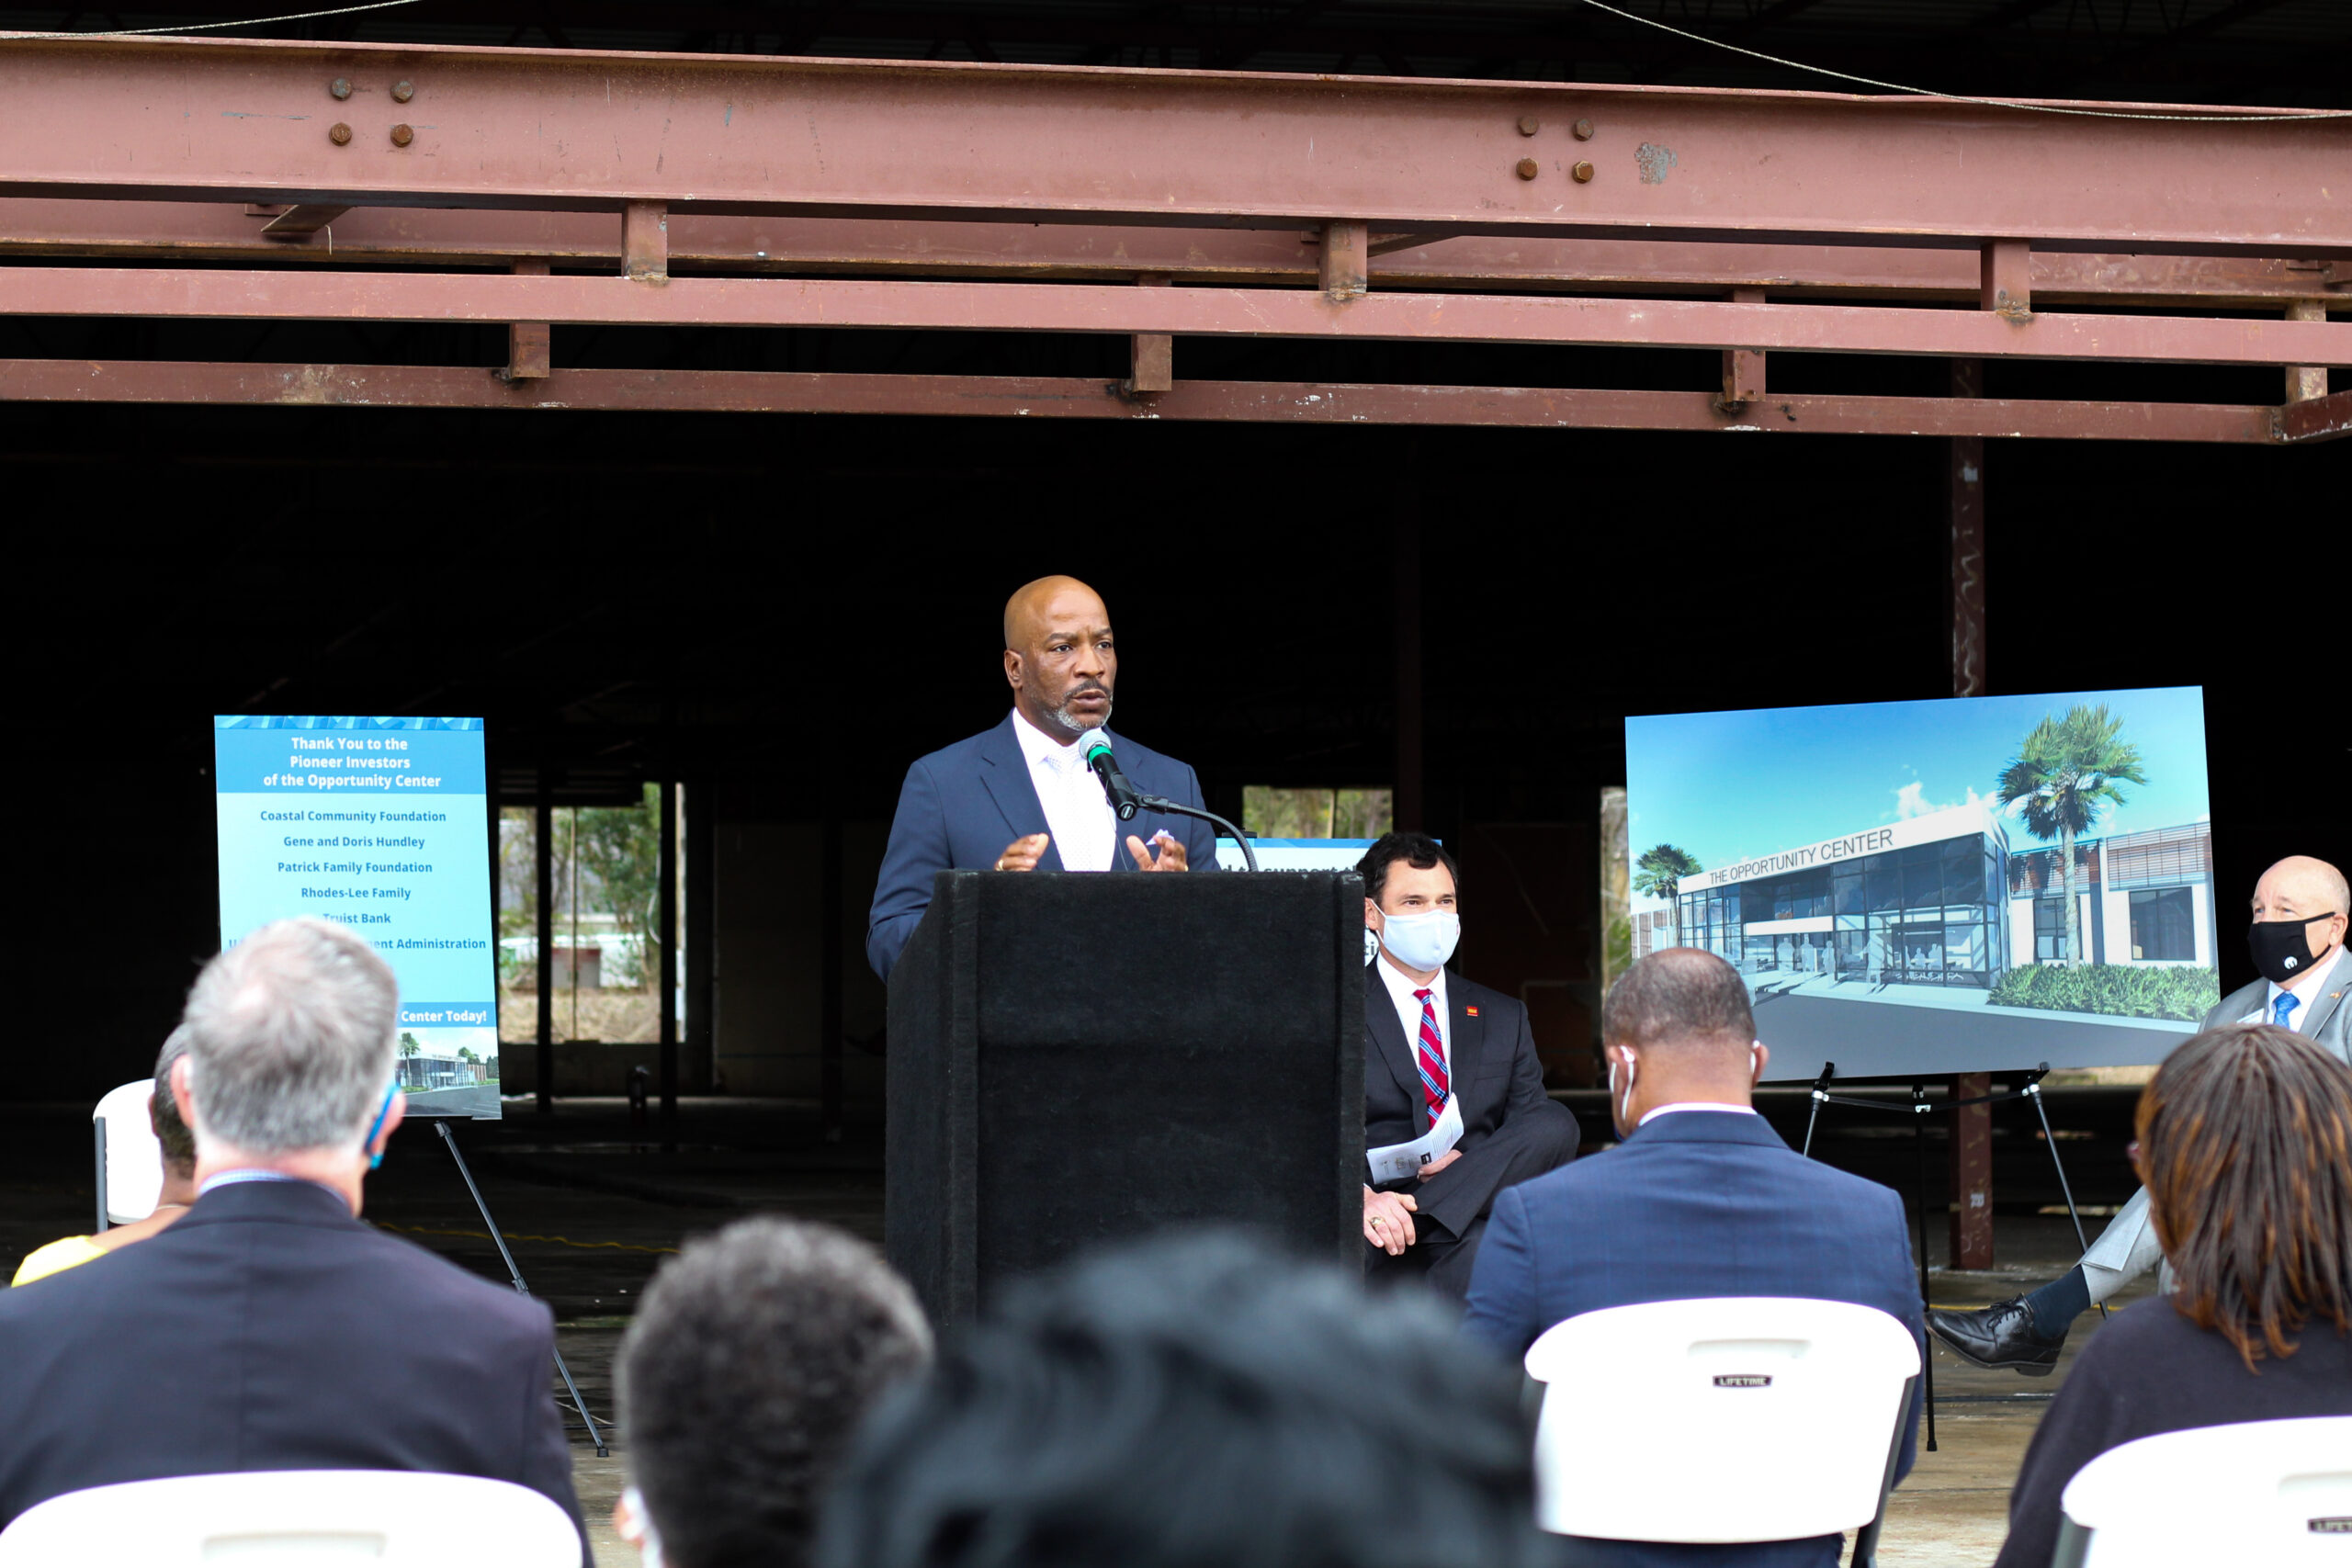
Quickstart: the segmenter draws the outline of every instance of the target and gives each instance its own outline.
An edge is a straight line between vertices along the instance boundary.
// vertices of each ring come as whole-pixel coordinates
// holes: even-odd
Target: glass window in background
[[[659,1040],[660,829],[659,785],[647,784],[635,805],[558,807],[550,816],[551,942],[544,963],[538,951],[535,814],[531,807],[507,807],[501,811],[498,876],[502,1041],[535,1042],[539,986],[551,985],[553,1033],[556,1040],[653,1043]],[[680,853],[678,908],[683,925],[684,867]],[[681,787],[679,817],[682,831],[686,803]]]
[[[2044,962],[2064,962],[2068,958],[2065,925],[2065,899],[2062,896],[2053,897],[2037,897],[2034,901],[2034,914],[2037,960]]]
[[[1243,829],[1255,837],[1265,839],[1377,839],[1393,827],[1393,794],[1392,790],[1316,786],[1292,787],[1252,785],[1244,787]]]
[[[1600,840],[1599,859],[1601,886],[1603,994],[1634,962],[1634,925],[1630,907],[1630,874],[1625,788],[1609,785],[1600,792]]]
[[[2134,961],[2194,962],[2195,954],[2193,897],[2188,887],[2133,891],[2129,895],[2132,954]]]
[[[494,889],[497,916],[497,972],[499,990],[499,1033],[502,1043],[528,1043],[537,1039],[537,1006],[542,969],[537,952],[536,814],[532,808],[507,807],[500,809]]]

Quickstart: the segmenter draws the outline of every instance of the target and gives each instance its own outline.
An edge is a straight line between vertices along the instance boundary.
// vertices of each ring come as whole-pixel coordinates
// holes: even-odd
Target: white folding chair
[[[1871,1562],[1921,1359],[1917,1344],[1901,1322],[1879,1310],[1839,1302],[1789,1298],[1720,1298],[1655,1303],[1589,1312],[1553,1326],[1526,1352],[1526,1372],[1546,1387],[1535,1441],[1539,1524],[1550,1531],[1584,1537],[1675,1543],[1733,1543],[1810,1538],[1858,1529],[1853,1563]]]
[[[107,1093],[96,1105],[93,1113],[96,1164],[98,1230],[145,1218],[154,1210],[162,1187],[161,1150],[149,1118],[149,1101],[154,1084],[152,1078],[125,1084]]]
[[[459,1475],[379,1471],[309,1471],[199,1475],[101,1486],[54,1497],[29,1508],[0,1533],[0,1568],[191,1568],[244,1564],[256,1568],[349,1568],[361,1562],[380,1568],[579,1568],[581,1538],[562,1508],[543,1495],[509,1483]]]
[[[2125,1443],[2093,1459],[2065,1486],[2053,1568],[2205,1568],[2222,1563],[2261,1564],[2263,1568],[2352,1563],[2352,1416],[2244,1423],[2160,1434]]]

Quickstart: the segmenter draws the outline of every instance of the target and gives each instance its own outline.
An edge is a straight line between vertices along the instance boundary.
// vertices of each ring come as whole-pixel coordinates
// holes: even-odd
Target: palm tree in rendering
[[[2126,803],[2119,783],[2146,784],[2138,749],[2119,740],[2120,723],[2103,703],[2095,707],[2076,705],[2062,720],[2045,716],[2026,738],[2018,754],[2001,773],[1994,790],[2002,809],[2021,816],[2025,826],[2037,839],[2059,843],[2068,965],[2083,962],[2075,845],[2077,837],[2090,831],[2107,807]]]
[[[1682,945],[1678,885],[1682,876],[1698,874],[1703,868],[1693,856],[1671,844],[1661,844],[1643,853],[1634,863],[1634,887],[1644,895],[1667,899],[1672,911],[1673,945]]]

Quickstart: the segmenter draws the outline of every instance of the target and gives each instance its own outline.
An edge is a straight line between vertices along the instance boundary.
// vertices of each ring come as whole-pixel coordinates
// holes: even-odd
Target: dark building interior
[[[0,1099],[74,1108],[144,1072],[216,931],[209,713],[481,714],[503,806],[624,803],[663,779],[685,790],[688,962],[676,1083],[715,1144],[797,1138],[820,1122],[856,1146],[878,1117],[884,997],[861,952],[875,866],[907,762],[1002,716],[996,617],[1010,589],[1047,571],[1083,576],[1109,601],[1123,648],[1118,727],[1196,766],[1212,807],[1237,817],[1246,785],[1391,787],[1401,820],[1442,835],[1464,859],[1467,971],[1528,998],[1555,1087],[1593,1082],[1601,791],[1624,781],[1622,719],[1631,714],[1946,696],[1951,690],[1949,442],[1893,436],[1749,442],[1694,434],[889,418],[14,404],[0,425],[0,476],[19,541],[12,658],[37,691],[14,772],[20,971],[31,984]],[[2217,886],[2226,908],[2280,853],[2347,857],[2336,572],[2352,443],[2281,448],[1996,440],[1986,443],[1987,678],[1995,694],[2197,683],[2206,688]],[[1046,3],[422,3],[234,34],[566,48],[737,51],[1804,88],[1842,85],[1564,0],[1507,5]],[[2352,20],[2335,0],[1630,0],[1624,10],[1770,55],[1945,92],[2352,107]],[[1106,338],[555,329],[560,364],[1123,375],[1125,344]],[[1703,389],[1718,372],[1713,353],[1183,341],[1176,375]],[[6,321],[0,355],[498,366],[507,347],[497,329]],[[1993,364],[1988,394],[2277,402],[2278,371]],[[1941,361],[1781,355],[1775,388],[1940,393]],[[6,8],[0,28],[187,27],[243,14],[164,1],[140,11]],[[619,1094],[622,1058],[566,1049],[551,1089],[560,1099]],[[2029,1147],[2003,1168],[2004,1201],[2043,1203],[2047,1165]],[[2098,1110],[2104,1185],[2129,1187],[2118,1130],[2129,1098]],[[767,1122],[713,1110],[719,1088],[782,1108]],[[2239,944],[2222,942],[2223,988],[2252,977]],[[736,1199],[678,1211],[693,1227]],[[509,1087],[535,1066],[510,1045]]]

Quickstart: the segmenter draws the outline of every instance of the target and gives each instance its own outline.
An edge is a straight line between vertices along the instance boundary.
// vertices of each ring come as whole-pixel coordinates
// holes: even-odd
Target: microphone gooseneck
[[[1207,822],[1229,834],[1238,842],[1250,872],[1258,871],[1256,857],[1247,836],[1230,821],[1207,810],[1136,791],[1117,766],[1107,733],[1099,728],[1084,732],[1078,743],[1089,766],[1095,773],[1119,821],[1131,821],[1139,810],[1190,817]]]
[[[1143,799],[1127,780],[1117,765],[1106,733],[1098,728],[1081,736],[1079,742],[1087,763],[1098,777],[1117,819],[1124,822],[1132,820],[1143,805]]]

